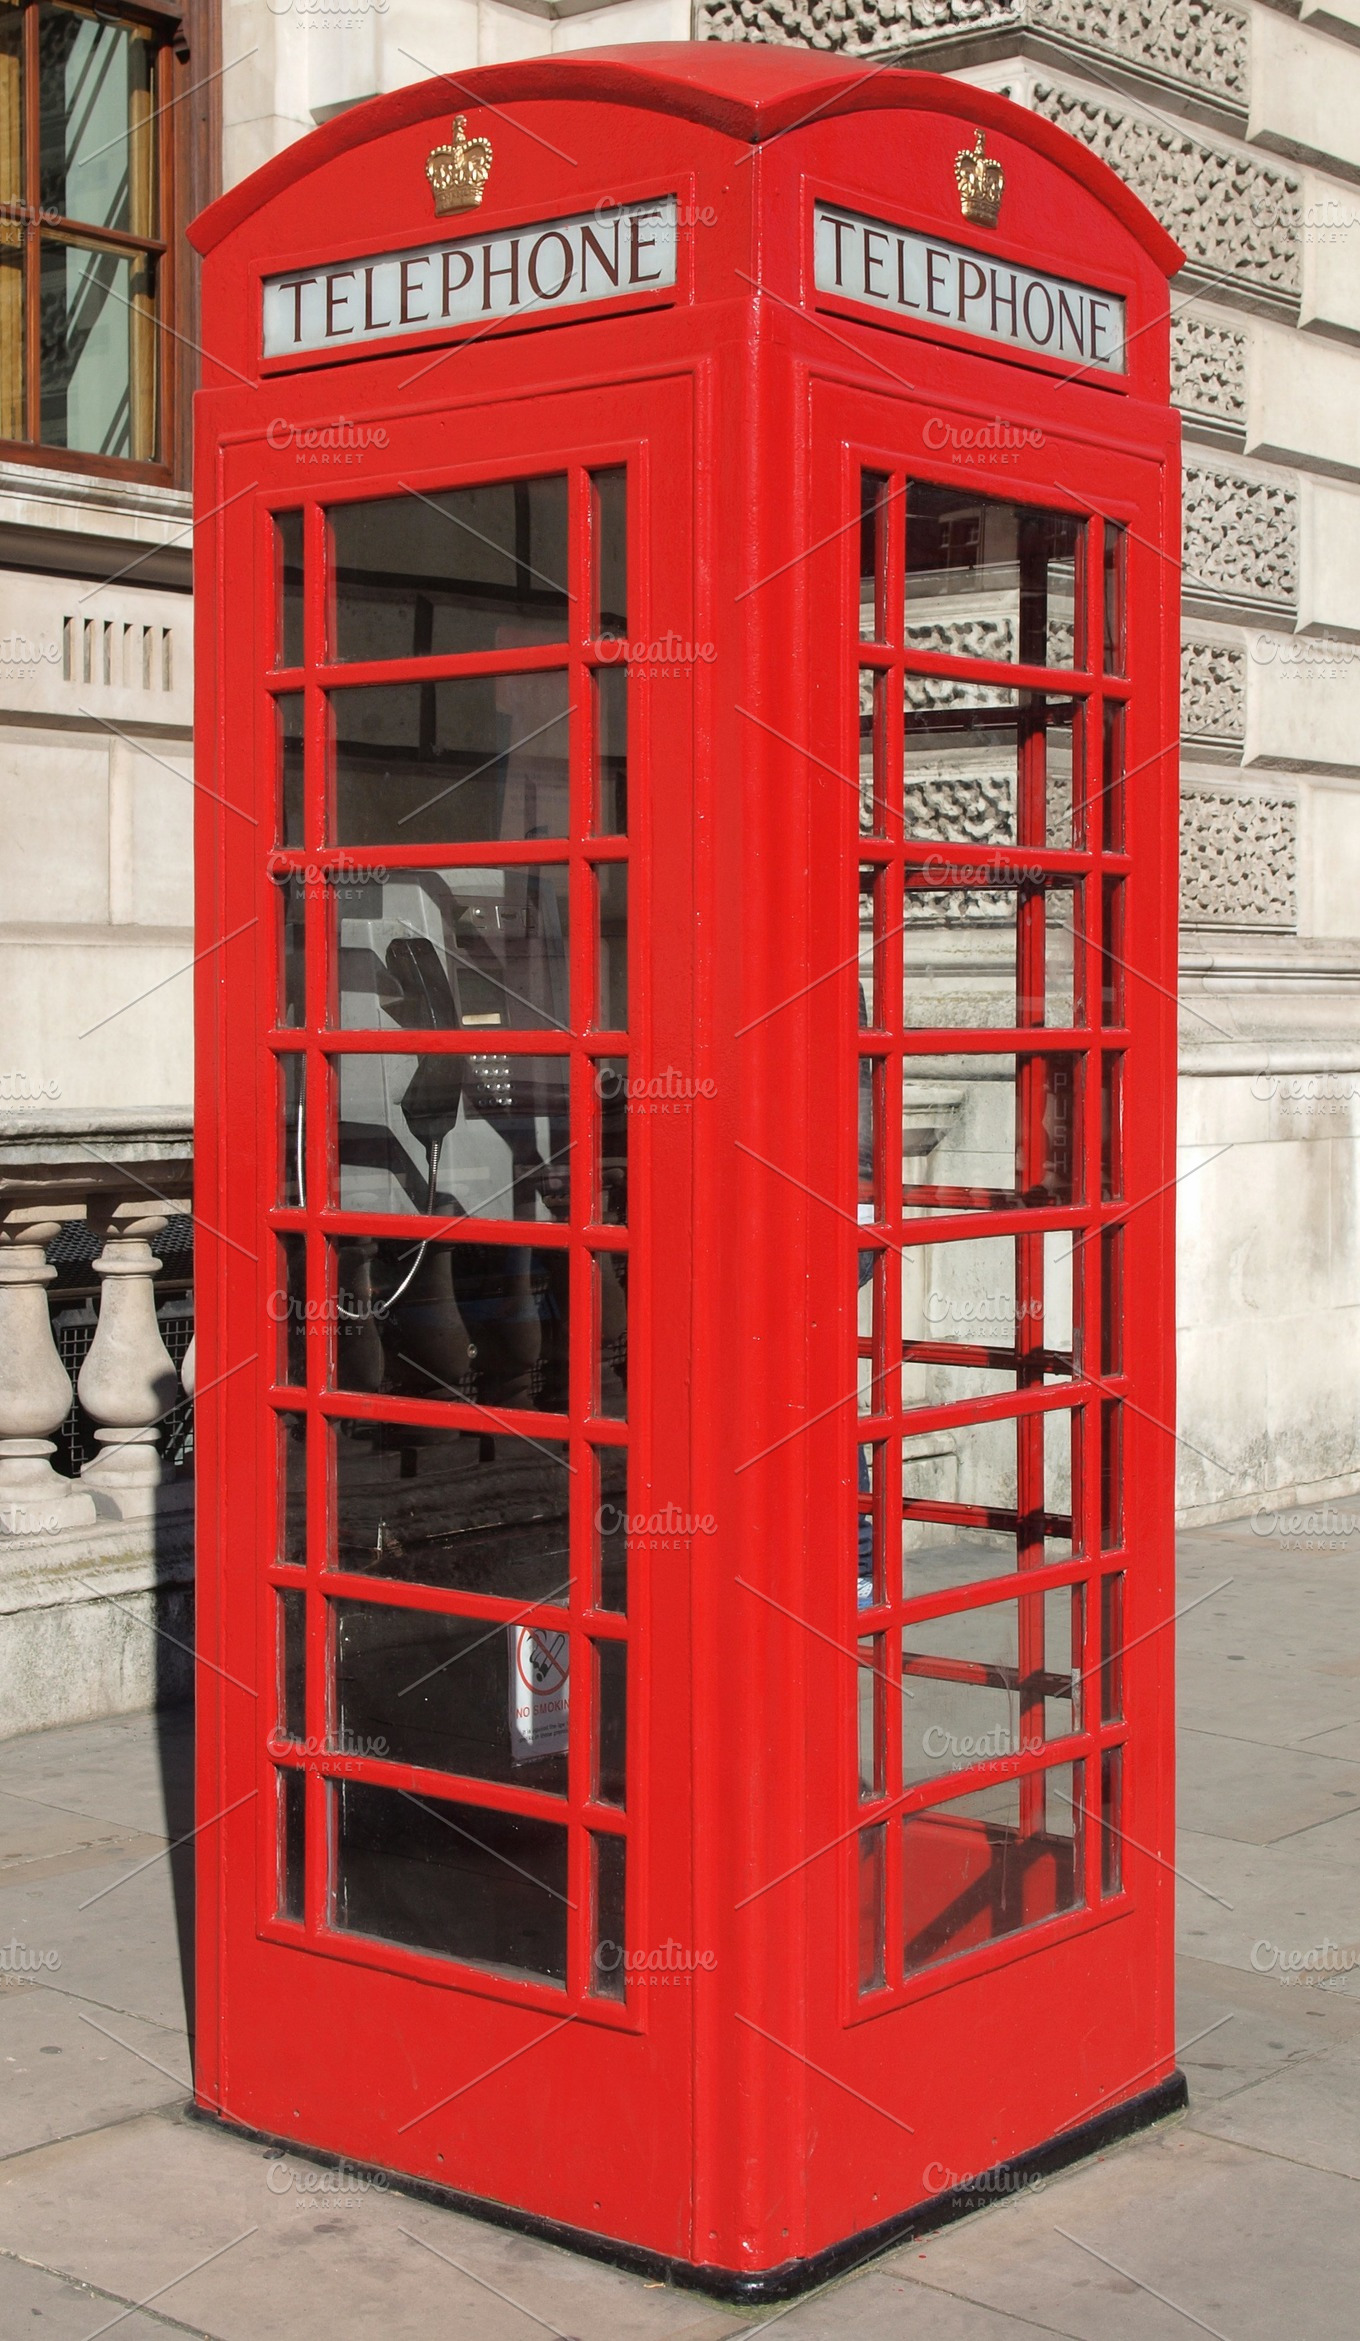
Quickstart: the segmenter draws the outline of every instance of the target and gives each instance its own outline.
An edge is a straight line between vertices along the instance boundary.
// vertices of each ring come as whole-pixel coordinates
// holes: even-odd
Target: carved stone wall
[[[1173,398],[1188,420],[1212,424],[1216,433],[1241,439],[1246,427],[1246,335],[1238,330],[1194,314],[1173,315],[1171,343]]]
[[[1231,471],[1187,464],[1184,471],[1183,545],[1186,598],[1237,606],[1257,602],[1285,611],[1296,605],[1298,585],[1298,496],[1288,485],[1273,479],[1248,478]]]
[[[1181,811],[1181,915],[1184,925],[1292,929],[1296,923],[1297,849],[1297,803],[1292,796],[1195,788],[1183,792]]]
[[[904,61],[965,35],[1044,33],[1067,49],[1119,62],[1160,82],[1186,85],[1231,110],[1244,111],[1247,98],[1247,28],[1244,14],[1220,0],[700,0],[695,12],[697,38],[790,44],[854,54],[903,52]]]
[[[1181,737],[1188,744],[1239,747],[1245,735],[1245,653],[1238,647],[1222,643],[1191,641],[1181,644]]]
[[[1290,173],[1189,137],[1165,123],[1110,108],[1097,99],[1041,82],[1031,90],[1034,109],[1090,146],[1139,194],[1186,252],[1188,265],[1204,277],[1246,289],[1293,309],[1301,282],[1301,204],[1299,180]]]

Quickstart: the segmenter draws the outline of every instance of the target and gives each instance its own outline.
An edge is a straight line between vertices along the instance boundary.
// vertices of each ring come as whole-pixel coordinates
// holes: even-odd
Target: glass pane
[[[625,639],[628,631],[626,469],[618,467],[592,475],[592,509],[595,589],[594,630],[596,638]]]
[[[1122,1747],[1104,1750],[1101,1761],[1102,1801],[1101,1830],[1101,1895],[1106,1898],[1120,1893],[1123,1885],[1122,1868]]]
[[[117,458],[151,462],[155,458],[157,431],[155,387],[156,292],[155,261],[149,257],[130,257],[43,237],[40,262],[41,436],[44,444]]]
[[[1084,1897],[1075,1809],[1081,1791],[1072,1784],[1082,1767],[1057,1766],[1024,1783],[1010,1781],[906,1815],[903,1822],[904,1964],[908,1975],[939,1960],[1005,1936],[1078,1906]]]
[[[1077,1020],[1074,937],[1081,927],[1081,887],[1052,882],[980,889],[931,887],[909,879],[904,902],[904,976],[903,1021],[908,1028],[1071,1027]]]
[[[595,1503],[593,1516],[597,1537],[598,1570],[596,1600],[600,1608],[621,1613],[627,1610],[627,1448],[605,1447],[592,1450],[595,1476]]]
[[[627,1213],[628,1059],[607,1057],[596,1062],[594,1083],[598,1104],[596,1116],[597,1159],[593,1218],[600,1224],[626,1225]]]
[[[1064,850],[1081,842],[1073,791],[1076,702],[986,683],[908,675],[905,680],[904,817],[906,837],[979,846],[1022,844]],[[980,856],[977,877],[984,883],[996,877],[995,867]]]
[[[985,1237],[955,1243],[906,1246],[901,1259],[904,1356],[903,1405],[934,1405],[1014,1387],[1022,1375],[1025,1383],[1072,1371],[1073,1245],[1069,1234],[1033,1238]]]
[[[306,1776],[303,1771],[290,1769],[278,1771],[280,1814],[280,1870],[277,1915],[282,1920],[301,1923],[304,1917],[305,1895],[305,1852]]]
[[[859,631],[861,639],[883,643],[887,638],[887,501],[889,486],[887,476],[865,471],[861,476]]]
[[[1103,919],[1101,962],[1101,1020],[1108,1027],[1117,1027],[1125,1022],[1124,889],[1122,881],[1106,881],[1102,889]]]
[[[858,1252],[857,1341],[858,1362],[857,1385],[857,1410],[860,1416],[870,1416],[885,1411],[884,1363],[888,1347],[888,1331],[886,1321],[888,1262],[886,1254],[866,1249]]]
[[[880,1825],[860,1832],[858,1843],[859,1911],[858,1988],[862,1994],[883,1987],[886,1977],[885,1945],[886,1927],[886,1825]]]
[[[981,496],[967,486],[938,486],[911,481],[907,488],[906,641],[908,648],[990,660],[1072,668],[1080,660],[1079,554],[1084,524],[1074,515]]]
[[[305,1057],[299,1050],[279,1057],[280,1111],[280,1163],[279,1196],[283,1207],[302,1207],[305,1193]]]
[[[861,1028],[877,1026],[886,1011],[886,1003],[880,1004],[879,987],[876,978],[885,921],[884,915],[885,879],[880,865],[865,864],[859,870],[859,922],[858,1015]]]
[[[567,639],[567,477],[556,476],[338,505],[330,510],[333,656],[339,662],[475,653]]]
[[[275,1370],[278,1382],[300,1388],[306,1384],[306,1333],[308,1318],[306,1299],[306,1240],[301,1234],[284,1234],[277,1239],[277,1282],[267,1305],[278,1334]]]
[[[890,789],[886,734],[890,678],[862,668],[859,679],[859,825],[862,835],[883,834]]]
[[[281,1592],[278,1597],[279,1669],[279,1735],[298,1743],[306,1738],[306,1596],[299,1588]]]
[[[280,1564],[302,1568],[306,1561],[306,1416],[299,1412],[287,1412],[277,1415],[279,1447],[280,1492],[277,1557]]]
[[[1123,1197],[1122,1057],[1106,1054],[1101,1061],[1101,1172],[1102,1198],[1107,1201]]]
[[[1072,1414],[1064,1409],[1050,1416],[956,1425],[946,1431],[911,1435],[903,1440],[903,1561],[905,1597],[911,1599],[1068,1557],[1073,1549],[1071,1517],[1059,1504],[1070,1501]],[[942,1514],[966,1506],[974,1516],[960,1523]],[[1023,1506],[1019,1500],[1022,1467],[1025,1491]],[[1053,1484],[1044,1486],[1046,1469]]]
[[[352,1573],[529,1603],[566,1604],[569,1589],[568,1506],[570,1475],[566,1443],[384,1422],[338,1421],[333,1426],[336,1532],[335,1566]]]
[[[283,1029],[299,1029],[305,1024],[305,910],[307,885],[302,873],[287,873],[276,877],[282,933],[280,939],[278,1020]]]
[[[869,1608],[888,1597],[889,1590],[885,1584],[883,1531],[885,1448],[882,1444],[858,1445],[856,1467],[857,1490],[856,1509],[856,1598],[859,1611]]]
[[[886,1787],[887,1645],[884,1636],[861,1637],[858,1644],[857,1685],[859,1770],[859,1792],[861,1800],[882,1798]]]
[[[1123,1228],[1115,1227],[1103,1231],[1100,1241],[1101,1277],[1100,1372],[1107,1377],[1123,1371]]]
[[[332,836],[337,844],[355,846],[435,844],[566,836],[568,824],[568,679],[564,670],[529,674],[484,676],[352,688],[330,694],[333,747]]]
[[[912,1183],[903,1188],[906,1213],[1070,1204],[1077,1200],[1079,1060],[1075,1055],[933,1055],[906,1061],[921,1069],[905,1073],[903,1087],[904,1178],[928,1166],[931,1183]]]
[[[304,657],[303,571],[303,514],[299,511],[287,511],[275,514],[276,580],[277,611],[276,664],[286,668],[301,667]]]
[[[596,713],[595,833],[601,835],[626,834],[627,822],[628,679],[626,670],[612,667],[599,669],[595,675]]]
[[[364,1054],[339,1058],[339,1199],[342,1210],[507,1220],[561,1220],[566,1214],[571,1150],[567,1109],[569,1071],[567,1057]]]
[[[23,228],[0,217],[0,438],[16,439],[28,436],[24,359]],[[0,45],[0,149],[3,151],[8,59],[4,48]],[[1,44],[5,27],[0,22]]]
[[[1102,1723],[1121,1721],[1123,1716],[1123,1574],[1104,1575],[1100,1581],[1101,1617],[1100,1669],[1100,1706]]]
[[[1081,1660],[1079,1609],[1075,1613],[1072,1589],[1066,1588],[911,1624],[903,1629],[902,1777],[904,1786],[999,1760],[1069,1735],[1075,1727],[1075,1672]]]
[[[627,1711],[627,1642],[610,1640],[596,1643],[597,1747],[595,1770],[595,1792],[600,1801],[622,1807],[626,1801]]]
[[[334,1604],[336,1726],[340,1743],[417,1767],[521,1785],[565,1795],[569,1641],[565,1633],[343,1600]]]
[[[591,1836],[594,1877],[595,1946],[592,1964],[591,1990],[596,1995],[622,2001],[625,1997],[625,1974],[626,1840],[621,1836],[599,1833]]]
[[[1121,703],[1106,701],[1104,708],[1102,750],[1101,828],[1104,850],[1121,851],[1124,843],[1123,758],[1124,708]]]
[[[628,1025],[628,871],[626,863],[601,864],[597,872],[599,919],[598,998],[596,1028],[611,1032],[626,1032]]]
[[[146,30],[44,2],[38,9],[40,202],[45,213],[145,236],[156,234],[152,100],[152,42]]]
[[[0,202],[8,207],[22,204],[25,187],[24,121],[22,99],[23,18],[16,8],[9,8],[0,17]],[[4,221],[0,251],[11,239],[16,250],[21,247],[22,226],[12,210]]]
[[[1125,671],[1125,573],[1127,532],[1123,526],[1106,521],[1104,525],[1104,664],[1107,672],[1121,676]]]
[[[1101,1406],[1101,1543],[1104,1550],[1118,1549],[1123,1543],[1122,1484],[1122,1409],[1117,1401],[1106,1401]]]
[[[556,1824],[443,1800],[409,1796],[367,1783],[343,1782],[332,1788],[336,1850],[333,1925],[442,1956],[561,1983],[566,1975],[567,1830]]]
[[[338,1022],[342,1028],[357,1030],[567,1030],[568,1018],[568,885],[566,864],[397,871],[369,876],[346,871],[331,878],[332,913],[337,943]]]
[[[300,692],[279,695],[276,701],[279,772],[279,842],[286,848],[302,847],[304,839],[304,695]]]
[[[595,1303],[594,1318],[597,1346],[596,1385],[598,1413],[602,1418],[624,1420],[627,1414],[627,1255],[623,1253],[604,1253],[594,1256]]]

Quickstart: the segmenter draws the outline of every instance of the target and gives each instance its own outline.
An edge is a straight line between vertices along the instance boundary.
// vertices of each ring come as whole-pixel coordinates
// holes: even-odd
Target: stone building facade
[[[1358,0],[694,0],[286,0],[193,0],[178,23],[197,199],[234,182],[340,109],[410,80],[516,56],[662,38],[786,43],[943,71],[1030,105],[1102,155],[1146,200],[1188,253],[1173,292],[1175,389],[1185,432],[1179,1478],[1183,1516],[1204,1520],[1360,1491],[1360,57]],[[0,1731],[141,1703],[182,1668],[187,1443],[173,1373],[189,1335],[185,1206],[191,1167],[191,644],[186,486],[42,461],[0,461],[0,977],[7,1010],[0,1093],[0,1382]],[[53,1498],[33,1415],[4,1394],[31,1374],[34,1310],[68,1302],[58,1347],[73,1366],[98,1338],[100,1290],[136,1296],[134,1366],[90,1375],[78,1446],[47,1402],[57,1471],[86,1470]],[[116,1459],[100,1479],[95,1432]]]

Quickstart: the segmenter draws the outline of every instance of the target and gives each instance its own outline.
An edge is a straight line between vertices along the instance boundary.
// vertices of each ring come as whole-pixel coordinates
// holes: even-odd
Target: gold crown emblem
[[[473,208],[481,203],[493,158],[491,143],[485,137],[467,138],[465,115],[455,116],[452,145],[434,148],[427,158],[426,171],[434,193],[436,214],[445,215]]]
[[[997,224],[1004,187],[1004,173],[1000,162],[984,153],[984,132],[980,129],[976,132],[974,150],[961,150],[955,155],[954,168],[963,218],[992,228]]]

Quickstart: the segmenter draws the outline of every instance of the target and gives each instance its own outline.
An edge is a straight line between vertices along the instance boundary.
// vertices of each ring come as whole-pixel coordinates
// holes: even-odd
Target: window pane
[[[599,919],[597,1028],[612,1032],[626,1032],[628,1023],[628,871],[626,863],[601,864],[597,872]]]
[[[366,1239],[337,1247],[337,1330],[334,1380],[337,1387],[501,1409],[515,1407],[551,1412],[566,1411],[568,1383],[568,1256],[565,1249],[539,1250],[516,1244],[412,1245]]]
[[[905,1597],[910,1599],[1068,1557],[1074,1547],[1070,1512],[1072,1413],[1064,1408],[1051,1415],[952,1426],[948,1431],[909,1435],[903,1442],[903,1561]],[[974,1515],[963,1522],[942,1516],[960,1506]]]
[[[277,1415],[279,1447],[279,1510],[277,1558],[282,1565],[302,1568],[306,1562],[306,1417],[301,1413],[290,1412]]]
[[[278,1597],[278,1621],[280,1648],[280,1679],[279,1732],[281,1737],[298,1743],[306,1737],[306,1596],[300,1589],[283,1591]]]
[[[43,237],[41,248],[41,433],[44,444],[117,458],[151,462],[156,455],[155,342],[155,263],[150,259],[132,258]]]
[[[343,870],[330,878],[331,900],[337,947],[338,1021],[342,1029],[427,1031],[568,1029],[568,882],[565,864],[401,871],[378,876]]]
[[[38,12],[41,209],[50,214],[148,237],[156,233],[152,107],[152,42],[143,29],[114,23],[44,1]]]
[[[556,476],[339,505],[329,511],[333,573],[333,656],[341,662],[470,653],[565,640],[568,626],[566,476]]]
[[[1063,850],[1081,842],[1073,795],[1074,743],[1077,715],[1075,702],[980,682],[909,675],[905,678],[904,817],[906,838],[985,846],[1018,844]],[[981,881],[995,875],[979,851]]]
[[[22,228],[0,219],[0,438],[16,439],[27,435],[27,412],[25,392]],[[5,77],[8,59],[0,46],[0,125],[5,115]]]
[[[1084,525],[1077,516],[980,496],[967,487],[909,483],[907,494],[907,647],[1006,662],[1073,667],[1080,657],[1079,555]]]
[[[610,667],[598,670],[593,678],[596,695],[596,732],[595,833],[601,835],[625,834],[627,826],[627,731],[628,680],[626,668]]]
[[[1074,1683],[1081,1656],[1079,1617],[1071,1588],[1065,1588],[906,1625],[903,1636],[902,1752],[904,1785],[995,1762],[1069,1735],[1075,1727]]]
[[[625,1972],[626,1840],[621,1836],[599,1833],[590,1838],[594,1868],[595,1948],[592,1966],[591,1991],[597,1995],[621,2001],[626,1997]]]
[[[301,1923],[304,1917],[305,1881],[306,1774],[300,1770],[289,1769],[278,1771],[280,1814],[280,1842],[278,1918]]]
[[[284,1207],[302,1207],[305,1188],[305,1126],[304,1107],[306,1072],[304,1054],[293,1050],[279,1058],[280,1104],[280,1161],[279,1200]]]
[[[612,1611],[627,1612],[627,1448],[610,1446],[593,1450],[596,1499],[593,1514],[597,1537],[598,1573],[596,1597],[599,1607]]]
[[[333,839],[341,845],[396,845],[566,836],[568,820],[568,682],[564,670],[531,674],[459,678],[433,682],[360,687],[334,692],[330,699],[333,734]]]
[[[626,1801],[627,1711],[627,1642],[599,1641],[595,1646],[597,1668],[596,1689],[597,1694],[595,1793],[601,1801],[622,1807]]]
[[[279,841],[286,848],[301,847],[304,841],[304,696],[300,691],[279,695],[276,701],[279,772]]]
[[[882,1987],[886,1978],[885,1946],[886,1924],[886,1825],[880,1824],[859,1833],[858,1846],[859,1908],[858,1989],[862,1994]]]
[[[598,1104],[596,1118],[597,1165],[593,1216],[600,1224],[627,1224],[628,1059],[621,1058],[598,1059],[593,1076]]]
[[[570,1477],[566,1443],[463,1432],[396,1423],[341,1421],[332,1426],[337,1516],[335,1566],[357,1574],[526,1602],[565,1604],[569,1587],[568,1496]]]
[[[308,1320],[306,1301],[306,1240],[302,1234],[282,1234],[278,1239],[277,1263],[278,1277],[267,1307],[277,1327],[278,1341],[275,1366],[276,1379],[281,1383],[302,1389],[306,1382],[306,1332]]]
[[[954,1243],[908,1246],[902,1254],[904,1405],[934,1405],[1015,1387],[1022,1373],[1026,1382],[1072,1371],[1073,1238],[1065,1233],[1041,1237],[983,1237]]]
[[[1083,1898],[1076,1815],[1081,1767],[1061,1766],[1042,1772],[1029,1782],[1008,1781],[903,1818],[904,1966],[908,1974],[937,1961],[1036,1924],[1079,1904]]]
[[[390,1761],[565,1794],[569,1640],[565,1633],[347,1601],[334,1604],[336,1722],[341,1746],[361,1747]]]
[[[564,1214],[569,1158],[566,1058],[351,1054],[339,1059],[339,1206],[347,1211],[465,1215],[499,1220],[559,1218]]]
[[[596,1402],[599,1415],[607,1419],[625,1420],[627,1411],[627,1255],[623,1253],[597,1254],[594,1264],[595,1287],[596,1375]]]
[[[1081,927],[1081,887],[1054,883],[980,888],[924,886],[909,880],[904,902],[904,976],[903,1021],[908,1028],[1069,1027],[1077,1020],[1075,939]]]
[[[1078,1124],[1080,1064],[1076,1055],[941,1055],[914,1058],[903,1082],[903,1157],[921,1157],[919,1132],[923,1123],[932,1133],[928,1162],[931,1180],[904,1189],[905,1212],[1067,1205],[1079,1199],[1076,1184],[1079,1167]]]
[[[861,476],[859,631],[861,639],[883,643],[887,638],[887,500],[889,484],[886,476],[865,471]]]
[[[628,631],[626,493],[626,468],[618,467],[593,475],[592,484],[595,591],[594,630],[597,638],[625,639]]]
[[[299,1029],[305,1024],[305,917],[306,883],[301,873],[289,873],[276,878],[275,883],[278,889],[281,932],[280,938],[278,1020],[283,1029]]]
[[[23,41],[23,19],[17,9],[8,9],[0,18],[0,202],[13,206],[23,201],[25,183],[24,127],[21,88]],[[11,213],[0,238],[0,252],[8,241],[17,252],[22,246],[22,227]]]
[[[285,511],[275,515],[277,621],[276,632],[276,664],[289,668],[301,666],[304,656],[303,579],[303,514],[299,511]]]
[[[451,1802],[411,1796],[367,1783],[345,1782],[332,1789],[336,1834],[334,1926],[451,1958],[562,1983],[566,1975],[567,1830],[554,1824]]]

